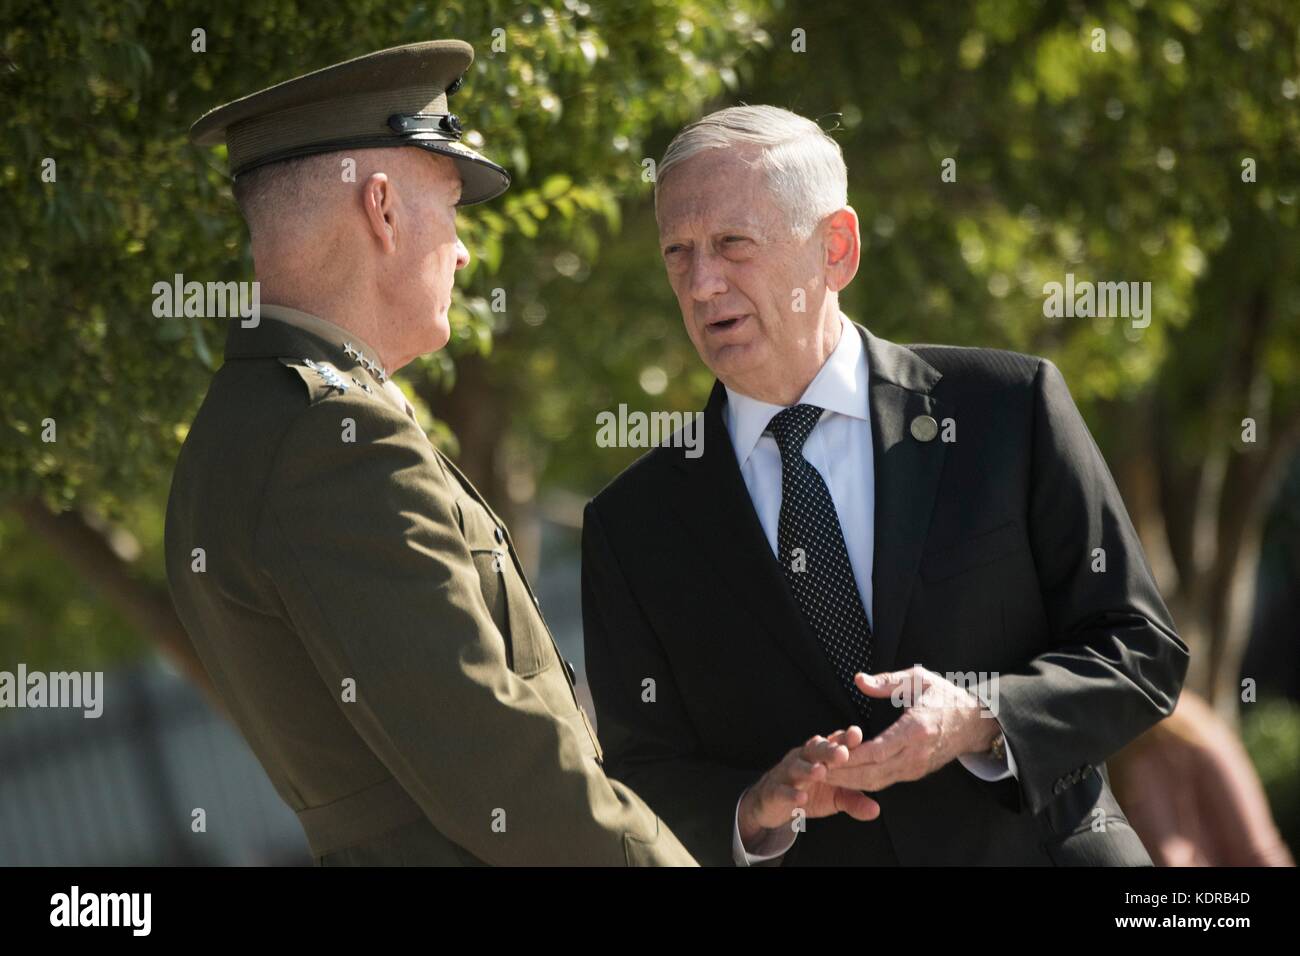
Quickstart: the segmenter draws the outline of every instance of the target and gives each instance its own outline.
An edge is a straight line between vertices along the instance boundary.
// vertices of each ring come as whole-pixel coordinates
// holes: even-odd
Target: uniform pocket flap
[[[461,527],[470,551],[475,552],[504,550],[504,535],[484,509],[471,498],[465,497],[457,500],[456,504],[461,520]]]

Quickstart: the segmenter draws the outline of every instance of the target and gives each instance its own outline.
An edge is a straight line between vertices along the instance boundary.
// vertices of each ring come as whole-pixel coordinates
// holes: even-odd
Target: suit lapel
[[[711,573],[715,574],[730,588],[735,607],[746,608],[776,644],[785,650],[795,664],[850,723],[858,720],[847,692],[842,688],[816,637],[801,614],[761,526],[739,468],[721,412],[726,400],[723,384],[716,382],[705,412],[703,454],[693,460],[682,455],[676,459],[686,478],[682,493],[675,497],[674,508],[701,548]]]
[[[939,422],[953,411],[935,400],[929,392],[941,377],[939,372],[910,350],[875,336],[855,323],[864,340],[868,363],[875,484],[873,566],[873,669],[878,672],[911,664],[896,661],[905,613],[916,577],[944,461],[946,445],[938,436],[926,442],[913,437],[910,428],[914,419],[927,414]]]

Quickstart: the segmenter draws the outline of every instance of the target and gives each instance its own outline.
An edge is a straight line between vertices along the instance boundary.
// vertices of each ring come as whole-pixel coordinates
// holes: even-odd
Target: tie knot
[[[810,404],[799,404],[785,409],[773,416],[768,426],[775,439],[783,459],[801,455],[803,446],[823,412],[823,408]]]

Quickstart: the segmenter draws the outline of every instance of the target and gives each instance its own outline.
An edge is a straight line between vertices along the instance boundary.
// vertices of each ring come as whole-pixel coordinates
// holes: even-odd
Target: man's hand
[[[918,665],[903,671],[873,675],[856,674],[855,684],[866,696],[888,700],[898,692],[907,711],[880,735],[853,748],[847,760],[839,760],[826,771],[825,782],[839,787],[877,792],[896,782],[917,780],[936,771],[960,755],[987,751],[1001,728],[975,695]]]
[[[803,745],[795,748],[744,793],[738,809],[737,819],[741,842],[750,851],[772,830],[792,824],[794,811],[801,807],[808,818],[826,817],[842,811],[861,821],[874,820],[881,812],[877,803],[858,791],[826,783],[829,768],[845,765],[849,761],[851,749],[862,744],[861,728],[853,726],[828,737],[814,736]]]

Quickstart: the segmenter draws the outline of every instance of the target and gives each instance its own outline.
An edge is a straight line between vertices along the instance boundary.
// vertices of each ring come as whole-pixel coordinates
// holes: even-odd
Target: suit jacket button
[[[571,682],[576,683],[576,672],[573,664],[568,659],[564,659],[564,664],[568,673]]]
[[[502,543],[504,540],[504,535],[502,529],[498,526],[494,528],[495,539],[498,543]]]

